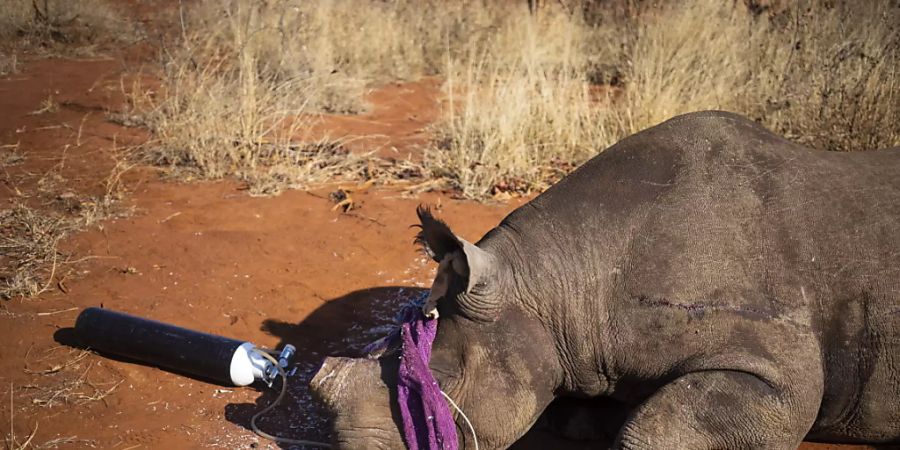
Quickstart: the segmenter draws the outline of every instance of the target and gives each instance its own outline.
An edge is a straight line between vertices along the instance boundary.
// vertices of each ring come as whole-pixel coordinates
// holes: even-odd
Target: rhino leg
[[[712,450],[717,449],[796,449],[809,429],[815,418],[815,404],[810,408],[800,399],[790,393],[777,390],[755,376],[745,372],[722,370],[689,373],[664,386],[634,411],[621,430],[613,448],[627,450],[672,449]]]

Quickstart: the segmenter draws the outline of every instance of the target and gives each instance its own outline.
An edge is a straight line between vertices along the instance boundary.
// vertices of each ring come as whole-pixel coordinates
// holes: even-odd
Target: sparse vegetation
[[[524,16],[521,22],[536,28],[529,32],[520,29],[518,46],[489,48],[475,65],[470,60],[468,72],[447,71],[447,88],[452,96],[457,85],[465,86],[460,108],[452,108],[438,130],[436,144],[429,152],[432,171],[448,176],[467,197],[482,198],[507,191],[539,191],[567,171],[623,137],[682,113],[706,109],[724,109],[745,114],[802,143],[825,150],[858,150],[898,145],[900,139],[898,83],[900,79],[900,8],[876,2],[865,2],[865,7],[848,3],[828,4],[816,1],[803,5],[795,4],[768,15],[757,14],[741,5],[713,0],[646,4],[635,21],[619,18],[618,38],[606,34],[609,55],[615,55],[616,48],[625,48],[621,66],[622,94],[614,98],[590,96],[588,72],[594,66],[583,49],[597,46],[568,44],[565,51],[553,45],[559,31],[571,32],[568,43],[596,39],[594,30],[574,15],[541,29],[539,25],[549,17],[566,17],[550,10],[536,18]],[[546,70],[559,55],[568,55],[567,70]],[[509,54],[518,55],[520,59],[510,61]],[[526,36],[538,36],[533,44]]]
[[[415,1],[375,2],[349,0],[334,2],[254,2],[235,0],[227,3],[207,2],[183,14],[185,27],[179,45],[165,56],[163,78],[167,90],[155,98],[137,98],[135,102],[157,139],[147,146],[154,162],[209,179],[233,174],[249,182],[251,191],[263,193],[335,179],[371,179],[359,168],[371,166],[370,158],[342,151],[340,143],[326,138],[308,142],[308,131],[320,112],[361,112],[363,93],[367,86],[395,79],[411,79],[446,71],[449,64],[486,54],[489,46],[515,46],[518,38],[517,18],[507,14],[508,10],[474,2],[430,2],[426,7]],[[494,42],[498,28],[504,33],[502,42]],[[570,63],[564,55],[552,66]],[[408,166],[393,171],[409,174]],[[557,71],[555,66],[534,69]],[[541,47],[551,53],[559,49]]]
[[[90,53],[98,47],[106,44],[131,42],[137,39],[139,34],[133,24],[125,19],[112,2],[105,0],[5,0],[3,8],[3,15],[0,15],[0,39],[3,43],[3,47],[21,50],[43,50],[51,53],[78,54]],[[4,58],[14,58],[16,54],[12,53]]]
[[[318,2],[232,0],[226,3],[206,2],[185,13],[182,41],[167,54],[163,79],[167,90],[144,106],[147,122],[158,138],[152,148],[157,163],[188,169],[203,177],[238,176],[251,182],[251,189],[267,193],[338,177],[357,180],[364,156],[333,152],[341,146],[327,140],[305,142],[316,112],[361,112],[364,90],[381,82],[437,74],[445,80],[446,104],[444,118],[433,128],[433,143],[425,151],[423,175],[441,178],[464,196],[477,199],[540,191],[594,154],[627,135],[684,112],[715,108],[743,113],[800,142],[825,150],[854,150],[895,145],[900,141],[898,74],[900,63],[900,7],[883,2],[828,2],[818,0],[782,4],[769,9],[715,0],[624,2],[544,5],[535,13],[523,2],[432,2],[349,0]]]
[[[756,67],[768,70],[768,78],[759,85],[759,117],[769,126],[795,140],[824,150],[855,151],[900,145],[900,3],[868,0],[859,2],[834,2],[814,1],[805,8],[797,6],[772,19],[781,41],[771,41],[756,61]]]
[[[65,275],[76,261],[71,256],[59,250],[59,243],[72,232],[90,227],[107,218],[126,215],[130,212],[119,204],[124,190],[120,177],[133,165],[118,155],[115,164],[109,175],[102,183],[103,193],[93,196],[82,196],[69,191],[60,191],[57,185],[61,178],[58,169],[54,168],[37,182],[40,206],[29,204],[27,198],[20,199],[9,208],[0,211],[0,299],[5,300],[18,297],[32,297],[58,286],[62,289]]]
[[[582,162],[613,141],[616,130],[609,128],[610,119],[608,92],[591,88],[591,78],[600,77],[598,69],[605,63],[618,58],[619,48],[612,39],[613,29],[598,29],[563,8],[548,8],[535,15],[530,15],[524,3],[509,7],[506,18],[495,25],[493,34],[481,42],[471,43],[466,51],[447,55],[445,89],[449,100],[444,121],[435,127],[435,145],[427,150],[426,161],[433,172],[446,178],[466,197],[475,198],[541,191]]]
[[[637,29],[627,77],[630,81],[619,109],[626,119],[625,133],[635,132],[680,113],[712,108],[725,109],[745,114],[798,141],[820,149],[848,151],[890,146],[900,143],[898,82],[900,73],[900,6],[875,1],[853,2],[792,2],[761,16],[745,8],[711,0],[693,0],[671,4],[646,15]]]
[[[392,170],[369,171],[372,166],[382,166],[367,155],[348,152],[340,141],[326,137],[310,139],[309,131],[317,119],[313,112],[361,112],[363,91],[370,82],[425,75],[428,57],[416,38],[405,34],[412,27],[424,30],[428,24],[400,11],[415,12],[421,7],[410,2],[399,4],[368,4],[362,16],[358,2],[255,2],[236,0],[228,2],[205,2],[188,11],[182,11],[183,29],[180,42],[164,56],[162,76],[165,91],[157,96],[140,96],[140,86],[133,101],[155,138],[146,147],[151,160],[189,177],[216,178],[232,174],[246,181],[252,194],[263,194],[330,181],[366,180]]]

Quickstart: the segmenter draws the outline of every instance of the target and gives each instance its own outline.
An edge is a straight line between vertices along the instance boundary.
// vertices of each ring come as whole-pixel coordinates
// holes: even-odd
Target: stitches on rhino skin
[[[663,307],[674,308],[686,311],[690,318],[701,318],[704,313],[708,311],[713,312],[732,312],[741,316],[754,320],[767,320],[791,325],[800,329],[807,329],[811,326],[781,315],[776,315],[762,310],[734,305],[729,305],[701,303],[685,303],[673,302],[665,298],[656,298],[645,295],[631,296],[631,298],[646,306],[655,307]]]
[[[665,298],[656,298],[645,295],[637,295],[634,299],[643,304],[654,307],[670,307],[684,310],[689,312],[692,317],[696,314],[702,315],[705,311],[725,311],[734,312],[741,315],[754,316],[750,318],[770,320],[778,320],[782,318],[772,314],[758,309],[734,305],[730,305],[699,303],[685,303],[673,302]]]

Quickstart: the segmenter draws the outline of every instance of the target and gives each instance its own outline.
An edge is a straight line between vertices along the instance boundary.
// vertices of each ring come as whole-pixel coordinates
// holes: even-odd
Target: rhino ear
[[[421,225],[413,225],[421,228],[415,239],[415,243],[421,245],[425,253],[435,261],[440,263],[444,258],[444,256],[454,251],[459,250],[460,246],[459,240],[446,224],[442,221],[434,217],[429,207],[423,205],[419,205],[416,211]]]
[[[492,255],[463,239],[456,236],[445,223],[433,217],[430,210],[426,207],[420,206],[417,211],[421,224],[421,230],[415,241],[423,245],[427,254],[440,264],[429,296],[423,309],[428,317],[437,317],[436,303],[446,295],[453,277],[458,277],[464,279],[467,293],[471,293],[476,290],[487,285],[490,277],[494,270],[494,259]]]

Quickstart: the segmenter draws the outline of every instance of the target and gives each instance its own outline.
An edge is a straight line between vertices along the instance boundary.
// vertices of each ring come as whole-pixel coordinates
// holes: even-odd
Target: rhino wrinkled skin
[[[523,435],[554,399],[612,399],[625,410],[613,429],[615,449],[794,449],[803,440],[880,444],[900,442],[900,148],[848,153],[816,151],[785,140],[753,122],[731,113],[711,111],[682,115],[620,141],[511,214],[474,245],[455,236],[446,225],[421,208],[421,240],[440,267],[429,297],[441,315],[430,366],[441,386],[471,419],[481,449],[506,448]],[[403,448],[395,399],[397,354],[390,351],[379,359],[330,358],[310,384],[334,415],[334,442],[341,448]],[[461,448],[474,448],[474,440],[462,418],[455,414]],[[607,415],[586,416],[601,429],[615,422]]]

